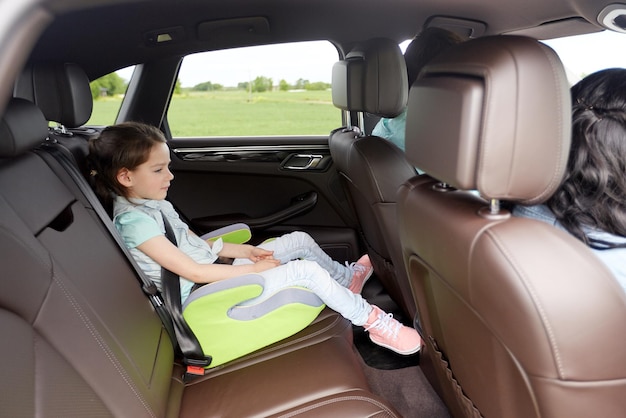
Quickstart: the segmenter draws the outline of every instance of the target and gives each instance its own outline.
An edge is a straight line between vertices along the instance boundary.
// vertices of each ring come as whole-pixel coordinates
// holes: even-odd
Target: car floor
[[[361,327],[353,327],[354,342],[363,360],[363,369],[373,392],[389,401],[406,418],[418,418],[422,417],[435,418],[445,418],[450,417],[448,410],[428,382],[419,366],[419,353],[407,356],[400,355],[371,342],[366,331]],[[396,319],[405,324],[412,322],[402,314],[397,306],[385,293],[379,281],[373,275],[364,288],[362,294],[367,301],[376,305],[387,312],[392,313]]]

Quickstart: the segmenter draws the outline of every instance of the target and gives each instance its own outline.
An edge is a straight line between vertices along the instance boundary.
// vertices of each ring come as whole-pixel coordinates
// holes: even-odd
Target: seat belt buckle
[[[200,366],[192,365],[187,365],[186,372],[188,374],[198,376],[202,376],[206,373],[204,367]]]
[[[197,376],[201,376],[205,374],[205,367],[209,366],[212,360],[211,356],[207,356],[203,359],[199,359],[185,358],[184,363],[186,366],[186,370],[187,374],[195,375]]]

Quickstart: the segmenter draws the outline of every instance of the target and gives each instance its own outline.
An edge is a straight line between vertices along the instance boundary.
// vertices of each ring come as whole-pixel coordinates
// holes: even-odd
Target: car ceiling
[[[600,30],[595,17],[610,0],[374,0],[104,0],[50,0],[42,2],[55,17],[42,34],[31,56],[31,61],[56,61],[75,62],[83,67],[91,79],[133,64],[206,50],[269,43],[325,39],[334,42],[340,50],[349,48],[356,42],[373,37],[389,37],[400,42],[413,36],[435,16],[459,19],[484,23],[484,34],[521,33],[542,38],[546,38]],[[175,40],[157,44],[149,42],[157,34],[169,32]]]

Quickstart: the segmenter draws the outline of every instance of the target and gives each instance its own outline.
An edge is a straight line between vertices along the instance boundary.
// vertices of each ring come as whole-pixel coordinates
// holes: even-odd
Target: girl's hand
[[[277,260],[272,258],[268,258],[266,259],[262,259],[258,261],[253,265],[254,267],[254,271],[258,273],[267,270],[279,266],[279,260]]]
[[[273,255],[273,251],[266,250],[258,247],[252,247],[250,251],[249,259],[255,263],[262,260],[274,260]]]

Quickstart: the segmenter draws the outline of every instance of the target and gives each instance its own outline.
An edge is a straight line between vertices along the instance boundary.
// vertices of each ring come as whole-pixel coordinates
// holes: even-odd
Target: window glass
[[[626,34],[605,30],[605,31],[573,36],[559,38],[542,41],[557,52],[566,70],[570,84],[574,84],[585,76],[597,71],[608,68],[626,68],[626,55],[617,52],[626,49]],[[411,41],[410,39],[398,44],[403,52]]]
[[[621,33],[610,31],[601,32],[567,37],[544,41],[545,43],[556,51],[564,65],[567,73],[570,84],[574,84],[585,76],[602,69],[618,67],[626,68],[626,56],[618,51],[623,51],[626,46],[626,35]]]
[[[200,53],[187,56],[182,63],[176,89],[169,107],[167,118],[173,137],[297,135],[327,135],[331,130],[341,126],[341,111],[333,106],[330,87],[332,66],[338,59],[337,49],[327,41],[316,41],[242,48]]]
[[[91,82],[90,84],[93,101],[93,110],[89,121],[85,124],[93,126],[101,125],[104,126],[114,124],[130,79],[135,66],[131,66],[115,72],[110,73]]]

